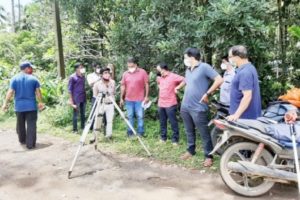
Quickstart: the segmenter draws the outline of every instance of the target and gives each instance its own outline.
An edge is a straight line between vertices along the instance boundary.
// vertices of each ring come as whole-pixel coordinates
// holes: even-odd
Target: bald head
[[[246,47],[242,45],[237,45],[232,47],[231,47],[229,51],[230,52],[232,56],[237,56],[241,58],[245,58],[244,59],[248,58],[248,53]]]
[[[230,61],[233,61],[231,62],[236,64],[235,65],[239,67],[239,66],[244,64],[248,62],[248,52],[246,47],[242,45],[235,45],[237,46],[232,46],[229,50],[228,56]]]

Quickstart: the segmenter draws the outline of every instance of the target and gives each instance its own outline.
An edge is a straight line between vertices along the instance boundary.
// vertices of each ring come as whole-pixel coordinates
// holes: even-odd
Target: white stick
[[[130,122],[129,122],[120,108],[116,103],[112,97],[110,96],[109,95],[110,100],[111,100],[115,107],[118,111],[121,116],[124,120],[130,129],[133,131],[134,135],[136,135],[140,143],[143,147],[146,152],[147,152],[148,156],[151,156],[151,154],[147,148],[144,144],[142,140],[138,134],[137,134],[135,130],[132,126]]]
[[[300,178],[299,165],[298,154],[296,140],[296,134],[294,126],[294,124],[291,124],[290,127],[291,132],[292,136],[293,149],[295,162],[297,176],[298,184],[298,191],[300,195]]]

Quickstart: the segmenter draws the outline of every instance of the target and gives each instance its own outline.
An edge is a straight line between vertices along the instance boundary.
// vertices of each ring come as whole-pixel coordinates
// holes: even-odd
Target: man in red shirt
[[[159,96],[158,103],[159,109],[160,125],[161,137],[161,141],[165,143],[167,139],[167,120],[169,119],[173,133],[172,140],[173,145],[178,145],[179,139],[179,132],[178,123],[176,115],[177,109],[177,100],[176,96],[178,89],[183,87],[185,84],[183,75],[182,77],[174,73],[170,72],[168,67],[166,63],[161,63],[157,66],[157,70],[161,76],[157,78],[157,82],[159,87]]]
[[[148,97],[149,91],[149,82],[147,72],[143,69],[138,67],[138,63],[136,59],[131,56],[127,61],[128,70],[123,74],[121,82],[121,93],[120,106],[123,106],[125,101],[126,108],[128,117],[131,124],[134,128],[134,115],[137,119],[138,126],[137,128],[137,132],[139,136],[144,136],[144,111],[142,107],[143,102],[147,103],[149,101]],[[128,127],[127,133],[129,137],[133,136],[132,130]]]

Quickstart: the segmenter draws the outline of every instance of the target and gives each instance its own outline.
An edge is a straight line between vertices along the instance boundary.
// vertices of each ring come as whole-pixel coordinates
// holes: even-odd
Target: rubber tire
[[[249,190],[246,188],[240,185],[234,181],[228,172],[227,168],[227,164],[229,160],[234,153],[235,152],[242,150],[250,150],[255,151],[258,145],[258,144],[253,143],[249,142],[240,142],[234,144],[230,147],[226,149],[221,158],[220,163],[220,173],[224,183],[232,190],[238,194],[249,197],[253,197],[260,196],[266,193],[274,186],[275,182],[265,181],[263,181],[263,183],[256,187]],[[273,159],[273,157],[270,152],[265,149],[264,149],[261,155],[261,157],[263,157],[267,164],[271,163]]]

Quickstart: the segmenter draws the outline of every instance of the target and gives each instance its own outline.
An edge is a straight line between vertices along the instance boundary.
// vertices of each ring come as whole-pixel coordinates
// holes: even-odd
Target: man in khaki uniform
[[[106,118],[106,133],[105,137],[110,139],[112,136],[112,132],[114,113],[114,106],[112,102],[109,97],[111,97],[115,100],[115,81],[111,79],[110,69],[109,68],[105,68],[101,70],[100,74],[102,75],[102,79],[100,81],[96,82],[93,88],[93,95],[95,99],[99,93],[105,94],[102,103],[98,108],[100,108],[95,112],[99,113],[103,112]],[[96,118],[94,127],[94,131],[96,131],[100,129],[101,121],[99,121],[96,116]]]

